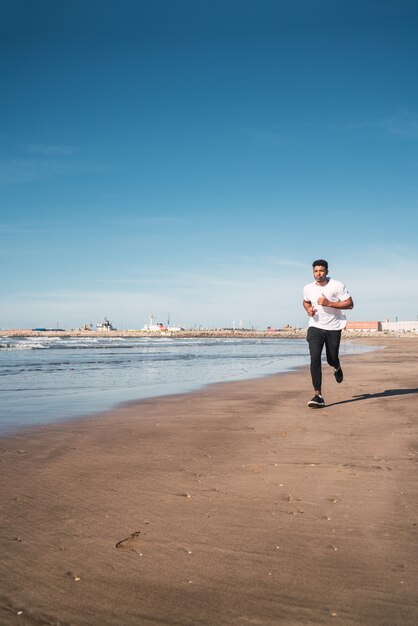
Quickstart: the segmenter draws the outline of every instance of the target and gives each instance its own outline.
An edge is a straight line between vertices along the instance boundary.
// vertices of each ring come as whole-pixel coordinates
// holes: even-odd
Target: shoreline
[[[187,385],[177,391],[154,393],[150,390],[150,395],[127,398],[111,402],[106,406],[100,406],[84,413],[81,409],[80,412],[63,413],[58,417],[49,419],[45,421],[22,422],[15,425],[11,422],[10,425],[0,425],[0,437],[8,436],[18,432],[23,432],[28,429],[50,424],[62,424],[71,420],[80,420],[94,418],[94,416],[118,410],[118,408],[123,406],[142,402],[144,400],[156,399],[185,394],[196,393],[211,386],[230,382],[249,381],[255,381],[267,377],[280,375],[295,372],[307,366],[309,359],[308,351],[306,354],[306,363],[291,366],[281,371],[273,372],[267,374],[261,370],[257,373],[253,372],[250,376],[243,375],[242,378],[237,378],[201,383],[195,386],[191,385],[187,390]],[[377,348],[383,347],[380,341],[367,341],[367,337],[362,337],[360,343],[354,339],[351,344],[360,344],[365,346],[376,345]],[[342,343],[350,343],[351,337],[344,337]],[[299,340],[306,339],[306,335],[302,336],[289,338]],[[344,354],[343,358],[350,356]]]
[[[367,624],[371,626],[414,625],[418,619],[416,592],[418,569],[412,548],[417,536],[416,409],[418,370],[418,342],[401,339],[390,340],[385,349],[344,357],[345,383],[336,385],[325,367],[324,382],[325,409],[310,410],[305,407],[311,393],[308,368],[251,380],[217,383],[196,392],[141,400],[95,416],[38,427],[1,439],[1,551],[0,571],[5,582],[0,593],[0,620],[2,624],[73,624],[80,626],[131,624],[212,624],[228,626],[246,624]]]
[[[25,338],[33,337],[90,338],[150,338],[154,339],[175,338],[181,339],[196,338],[218,339],[223,338],[251,339],[264,338],[278,339],[305,338],[307,328],[294,329],[290,330],[265,331],[239,330],[207,330],[173,331],[159,332],[135,330],[127,331],[103,331],[53,330],[39,331],[27,329],[18,329],[0,330],[0,337]],[[342,339],[375,339],[379,341],[388,339],[404,337],[413,339],[418,337],[418,333],[414,332],[394,331],[343,331]]]

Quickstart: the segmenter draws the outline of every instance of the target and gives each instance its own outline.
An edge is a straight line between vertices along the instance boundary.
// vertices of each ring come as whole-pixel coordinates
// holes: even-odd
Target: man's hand
[[[311,301],[304,300],[303,303],[304,308],[307,314],[311,317],[315,315],[316,311]]]
[[[330,302],[324,295],[323,293],[322,295],[319,299],[318,297],[318,304],[324,306],[330,306],[331,303]]]
[[[337,301],[335,302],[328,299],[323,295],[317,300],[318,304],[326,307],[330,307],[338,309],[351,309],[355,306],[351,297],[346,300],[342,301]]]

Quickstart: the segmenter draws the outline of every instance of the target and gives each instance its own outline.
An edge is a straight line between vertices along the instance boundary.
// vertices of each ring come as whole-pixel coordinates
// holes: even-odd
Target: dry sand
[[[229,625],[318,624],[414,625],[418,624],[417,498],[418,338],[385,339],[386,349],[344,359],[345,382],[337,386],[328,367],[324,370],[326,409],[308,410],[305,403],[312,395],[308,369],[258,380],[214,385],[200,392],[139,402],[96,417],[32,429],[1,440],[0,624],[99,625]]]

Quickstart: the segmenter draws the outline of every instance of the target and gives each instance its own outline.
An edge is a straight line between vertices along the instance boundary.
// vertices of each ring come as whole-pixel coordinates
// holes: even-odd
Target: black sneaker
[[[320,395],[316,395],[308,402],[307,406],[311,408],[321,408],[325,406],[325,402],[322,396]]]
[[[343,372],[341,368],[341,366],[338,370],[334,371],[334,376],[337,383],[341,383],[343,380]]]

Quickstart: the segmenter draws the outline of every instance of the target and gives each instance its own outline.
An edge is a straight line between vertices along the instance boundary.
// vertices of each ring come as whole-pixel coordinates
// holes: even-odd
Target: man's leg
[[[341,330],[330,330],[325,332],[325,336],[326,356],[328,364],[336,370],[340,369],[339,350],[340,343],[341,337]]]
[[[321,394],[322,376],[321,359],[321,355],[325,341],[325,333],[320,329],[312,326],[308,328],[307,339],[309,346],[311,361],[310,367],[312,382],[316,394]]]

